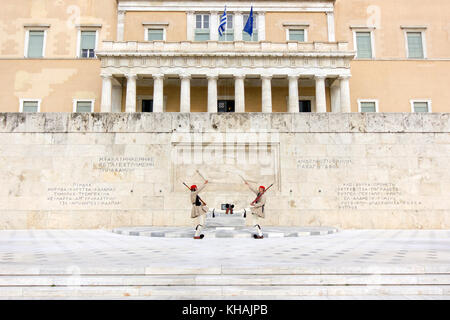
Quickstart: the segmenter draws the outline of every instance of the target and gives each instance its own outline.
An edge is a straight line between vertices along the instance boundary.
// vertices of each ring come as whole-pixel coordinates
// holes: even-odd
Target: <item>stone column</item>
[[[330,88],[331,108],[331,112],[335,113],[340,112],[340,85],[339,80],[335,80],[333,84],[332,84]]]
[[[110,74],[103,74],[102,76],[101,74],[102,80],[102,88],[101,107],[101,112],[112,112],[112,75]]]
[[[262,83],[262,112],[265,113],[271,113],[272,111],[272,101],[271,86],[271,82],[272,76],[267,75],[263,75],[262,77],[261,75]]]
[[[191,76],[187,74],[183,74],[179,76],[181,80],[180,97],[180,112],[185,113],[191,112],[190,111],[190,82]]]
[[[208,112],[211,113],[217,112],[217,84],[218,76],[216,75],[209,75],[207,76],[208,82],[208,102],[207,109],[208,107]]]
[[[118,11],[117,30],[117,41],[122,41],[124,40],[124,36],[125,18],[125,11]]]
[[[316,112],[321,113],[327,112],[326,111],[326,102],[325,83],[325,79],[326,77],[322,75],[317,75],[319,76],[315,76],[315,80],[316,86],[315,91],[316,89]]]
[[[242,37],[244,25],[243,19],[243,15],[242,12],[239,11],[235,11],[234,14],[234,41],[242,41],[243,39],[243,35]]]
[[[219,20],[219,16],[217,11],[211,11],[210,14],[210,40],[214,41],[218,41],[219,34],[218,33]]]
[[[344,113],[349,113],[351,112],[350,93],[350,89],[349,82],[350,76],[346,75],[347,76],[341,76],[339,77],[340,83],[340,111]]]
[[[327,17],[328,35],[328,41],[330,42],[334,42],[336,41],[335,36],[335,25],[334,12],[328,12],[326,13]]]
[[[299,101],[298,82],[299,76],[288,76],[289,84],[289,97],[288,112],[291,113],[298,113],[299,111]]]
[[[164,75],[162,74],[155,74],[153,75],[154,83],[153,90],[154,88],[153,97],[153,112],[163,112],[164,106],[164,88],[163,90],[164,84]]]
[[[127,74],[126,76],[127,80],[126,101],[126,112],[136,112],[136,83],[137,75],[135,74]]]
[[[245,112],[245,87],[244,85],[245,75],[235,75],[235,112],[237,112],[241,113]]]
[[[258,12],[257,16],[258,22],[257,21],[258,33],[258,40],[261,41],[265,41],[265,12]]]
[[[187,16],[187,41],[194,41],[194,32],[195,22],[194,11],[188,11],[186,12]]]

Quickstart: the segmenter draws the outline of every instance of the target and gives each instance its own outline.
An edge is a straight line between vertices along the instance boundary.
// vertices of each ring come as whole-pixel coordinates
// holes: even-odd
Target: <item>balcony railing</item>
[[[242,41],[226,42],[213,41],[199,42],[184,41],[180,42],[153,41],[149,42],[125,41],[127,42],[105,41],[97,54],[98,56],[123,55],[136,55],[158,53],[163,53],[184,54],[188,53],[195,54],[219,54],[235,53],[253,54],[257,55],[270,53],[274,54],[297,53],[328,53],[332,53],[342,55],[354,55],[354,51],[348,51],[348,42],[305,42],[289,41],[280,43],[276,42],[263,41],[259,42],[246,42]]]

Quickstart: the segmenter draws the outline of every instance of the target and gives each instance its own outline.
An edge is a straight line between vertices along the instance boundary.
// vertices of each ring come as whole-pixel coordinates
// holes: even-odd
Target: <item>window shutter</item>
[[[24,101],[23,104],[23,112],[37,112],[38,110],[38,101]]]
[[[43,57],[43,49],[44,35],[44,31],[29,31],[28,50],[28,57],[31,58],[39,58]]]
[[[77,101],[76,112],[91,112],[91,107],[92,103],[89,101]]]
[[[424,58],[423,48],[422,39],[422,33],[420,32],[408,32],[407,34],[408,48],[409,54],[408,58]]]
[[[371,37],[371,33],[369,32],[357,32],[356,34],[357,50],[357,57],[365,59],[364,58],[368,59],[372,58],[372,50]]]
[[[360,104],[361,112],[376,112],[376,103],[374,102],[361,102]]]
[[[96,39],[96,32],[94,31],[83,31],[81,34],[81,49],[89,49],[93,50],[95,49]]]
[[[426,102],[414,102],[414,112],[422,112],[426,113],[429,112],[428,105],[428,103]]]
[[[164,30],[162,29],[148,29],[148,41],[163,40],[164,40]]]
[[[303,29],[290,29],[289,32],[289,40],[296,41],[304,42],[305,40],[305,33]]]

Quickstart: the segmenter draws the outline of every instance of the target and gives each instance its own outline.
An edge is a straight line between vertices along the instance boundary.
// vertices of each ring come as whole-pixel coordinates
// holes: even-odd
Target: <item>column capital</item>
[[[206,76],[208,80],[218,80],[219,76],[218,74],[207,74]]]
[[[130,80],[130,79],[133,80],[133,79],[136,80],[137,78],[137,74],[135,73],[126,73],[125,76],[126,78]]]
[[[246,75],[244,74],[235,74],[233,75],[235,79],[245,79],[246,77]]]
[[[154,74],[153,73],[152,78],[156,80],[159,79],[164,79],[164,74],[160,73],[156,74]]]
[[[262,78],[260,79],[271,80],[273,76],[271,75],[261,75],[260,77]]]
[[[258,14],[256,15],[263,16],[267,13],[264,11],[257,11],[256,13]]]
[[[187,10],[186,13],[192,15],[196,12],[193,10]]]
[[[240,9],[232,11],[234,13],[232,14],[238,15],[242,15],[243,14],[243,10]]]
[[[189,74],[187,74],[183,73],[185,74],[180,74],[179,76],[181,80],[187,79],[191,79],[191,75]]]
[[[99,75],[104,79],[108,79],[112,78],[112,74],[110,73],[103,73],[103,72]]]
[[[314,76],[315,80],[323,80],[327,78],[327,76],[325,75],[319,75],[321,74],[317,75]]]
[[[339,75],[338,79],[341,80],[347,80],[351,78],[351,75]]]
[[[298,75],[288,75],[288,79],[291,80],[298,80],[300,76]]]

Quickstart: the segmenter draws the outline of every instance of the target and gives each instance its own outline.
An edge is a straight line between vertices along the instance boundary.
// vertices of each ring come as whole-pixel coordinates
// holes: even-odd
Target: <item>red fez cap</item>
[[[192,185],[190,189],[191,189],[191,191],[197,188],[197,186],[196,185]]]
[[[264,190],[265,190],[265,187],[263,186],[258,187],[261,188]]]

